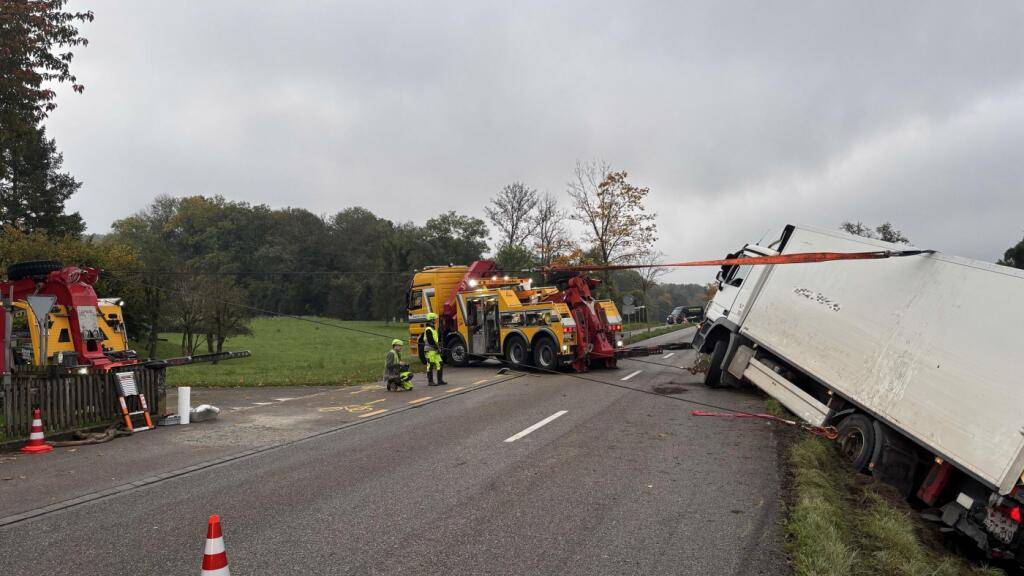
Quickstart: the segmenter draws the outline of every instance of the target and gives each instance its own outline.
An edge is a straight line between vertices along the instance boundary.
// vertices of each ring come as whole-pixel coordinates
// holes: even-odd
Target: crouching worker
[[[398,339],[393,339],[391,348],[387,353],[385,361],[385,370],[384,375],[387,385],[387,390],[411,390],[413,387],[411,383],[412,375],[409,365],[401,362],[400,352],[404,344],[402,340]]]

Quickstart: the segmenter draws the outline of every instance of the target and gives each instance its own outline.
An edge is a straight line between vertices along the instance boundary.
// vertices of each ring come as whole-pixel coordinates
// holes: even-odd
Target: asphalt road
[[[675,396],[745,410],[762,410],[764,400],[749,394],[704,389],[693,376],[677,368],[623,360],[620,369],[586,374],[614,386],[562,375],[526,375],[446,395],[437,388],[419,390],[433,399],[412,405],[415,395],[390,394],[387,405],[404,405],[358,420],[343,428],[186,473],[0,527],[0,574],[185,574],[199,571],[207,515],[221,514],[231,572],[237,574],[780,574],[786,571],[778,525],[779,482],[774,429],[766,422],[690,416],[691,404],[648,393],[656,384],[679,383],[686,389]],[[693,352],[677,352],[672,357],[646,360],[677,367],[691,364]]]

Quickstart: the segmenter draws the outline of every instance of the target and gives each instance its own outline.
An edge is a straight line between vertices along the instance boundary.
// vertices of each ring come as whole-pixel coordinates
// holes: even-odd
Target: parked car
[[[666,318],[666,323],[671,325],[685,322],[686,318],[684,313],[685,307],[683,306],[679,306],[674,308]]]

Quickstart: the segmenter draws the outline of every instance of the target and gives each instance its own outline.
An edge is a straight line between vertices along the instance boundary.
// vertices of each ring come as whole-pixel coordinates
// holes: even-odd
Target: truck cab
[[[758,283],[769,273],[771,266],[736,265],[723,265],[716,275],[717,292],[706,308],[705,317],[694,339],[694,348],[701,352],[711,353],[716,339],[736,330],[742,322]],[[754,244],[747,244],[739,250],[726,256],[726,259],[769,256],[778,254],[774,249]],[[713,333],[716,338],[709,338]]]

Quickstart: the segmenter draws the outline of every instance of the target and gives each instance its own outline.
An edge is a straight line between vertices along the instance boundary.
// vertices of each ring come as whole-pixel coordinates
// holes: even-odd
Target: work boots
[[[427,372],[428,386],[435,386],[439,385],[434,382],[433,374],[433,370],[428,368]],[[440,381],[440,376],[439,379]]]
[[[447,385],[447,382],[444,381],[443,376],[443,365],[442,367],[438,369],[438,385]]]

